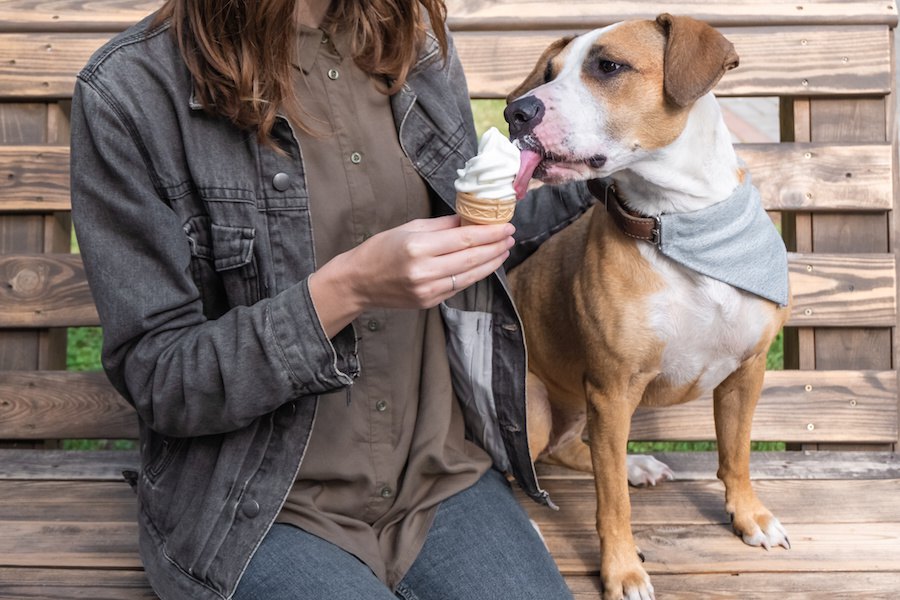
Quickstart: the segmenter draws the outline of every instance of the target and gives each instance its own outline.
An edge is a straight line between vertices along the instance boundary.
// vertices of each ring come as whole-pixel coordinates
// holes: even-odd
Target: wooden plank
[[[450,26],[456,30],[568,28],[595,27],[630,18],[650,18],[662,12],[689,14],[718,26],[741,26],[749,24],[876,24],[893,27],[897,21],[897,12],[892,3],[871,0],[856,2],[837,2],[808,0],[801,5],[791,0],[750,0],[746,2],[722,2],[718,1],[623,3],[590,1],[564,2],[509,0],[447,0]],[[0,32],[47,31],[63,32],[80,31],[120,31],[161,5],[161,0],[93,0],[89,2],[82,0],[5,0],[0,7]]]
[[[766,572],[900,571],[900,523],[829,524],[817,523],[795,523],[787,525],[792,542],[792,550],[777,548],[769,552],[747,546],[732,534],[729,526],[719,524],[702,526],[692,525],[637,525],[633,527],[635,541],[646,556],[645,567],[649,573],[743,573]],[[573,527],[554,527],[551,516],[539,524],[549,548],[562,572],[576,574],[596,574],[599,569],[599,543],[592,519]]]
[[[720,96],[855,95],[883,96],[891,91],[891,58],[889,29],[881,27],[840,26],[815,28],[805,27],[731,29],[721,30],[734,44],[741,59],[741,66],[728,73],[714,91]],[[477,98],[503,98],[519,84],[531,70],[543,50],[552,42],[562,36],[583,32],[586,28],[572,31],[460,32],[454,37],[467,78],[470,96]],[[778,56],[790,56],[792,60],[772,60]]]
[[[112,450],[84,451],[2,449],[1,449],[0,450],[0,480],[81,480],[123,482],[122,470],[138,470],[140,461],[137,451],[116,451]]]
[[[884,479],[900,479],[900,455],[890,452],[798,451],[751,452],[751,478],[755,480],[784,479],[795,480],[824,479],[855,480]],[[668,452],[664,453],[653,453],[654,457],[668,465],[674,473],[677,481],[715,481],[719,457],[716,452]],[[539,462],[536,466],[538,476],[543,483],[553,479],[571,480],[592,478],[592,474],[575,471],[562,467]],[[15,456],[35,454],[34,451],[14,451],[9,454],[15,462],[21,461]],[[4,471],[0,471],[1,479]]]
[[[133,522],[137,517],[137,496],[125,480],[120,478],[118,482],[72,481],[0,481],[0,523],[23,521],[75,521],[86,523]]]
[[[55,34],[43,33],[21,34],[0,34],[0,98],[54,99],[71,97],[74,87],[75,76],[85,64],[89,58],[111,36],[102,34]]]
[[[900,523],[900,504],[897,499],[900,488],[900,479],[876,481],[816,480],[766,480],[753,482],[753,488],[768,509],[788,527],[798,524],[857,524]],[[720,481],[663,482],[653,488],[631,488],[632,510],[631,522],[636,526],[659,525],[730,525],[730,518],[724,507],[724,487]],[[546,522],[555,531],[578,529],[594,522],[596,514],[596,493],[592,481],[583,479],[547,480],[546,488],[559,509],[558,514],[546,515],[546,508],[539,505],[529,506],[525,496],[517,492],[530,517],[539,523]],[[76,502],[81,502],[65,488],[59,486],[59,494]],[[47,505],[47,516],[59,514],[61,510]],[[866,497],[866,507],[860,507],[859,500]],[[110,507],[117,514],[123,510]],[[23,496],[17,496],[16,501],[21,502]],[[808,507],[822,507],[808,511]]]
[[[891,442],[897,440],[897,388],[896,373],[892,371],[845,372],[835,371],[771,371],[766,374],[764,387],[753,421],[753,439],[763,441],[808,442]],[[632,421],[631,440],[710,440],[715,438],[711,396],[685,404],[664,408],[638,409]]]
[[[9,255],[0,256],[0,280],[5,284],[0,287],[0,327],[29,327],[94,326],[100,323],[86,280],[80,255],[66,254]]]
[[[4,0],[0,8],[0,32],[52,31],[57,32],[114,32],[123,30],[160,7],[162,0]]]
[[[896,315],[896,290],[895,257],[888,254],[864,255],[792,254],[790,258],[791,283],[794,302],[790,325],[849,326],[885,326],[893,324]],[[0,287],[0,327],[40,327],[95,326],[99,321],[85,277],[79,255],[60,254],[0,256],[0,279],[8,285]]]
[[[841,255],[792,253],[789,259],[790,281],[793,303],[789,326],[847,327],[858,326],[890,326],[896,321],[896,268],[894,256],[889,254],[867,254]]]
[[[775,597],[779,600],[848,600],[852,598],[862,600],[896,600],[900,572],[864,572],[850,573],[837,571],[828,573],[791,573],[777,572],[704,574],[700,573],[672,574],[654,573],[652,580],[657,598],[669,600],[771,600]],[[576,600],[600,600],[600,584],[598,576],[568,575],[566,580]]]
[[[26,566],[135,569],[142,566],[137,552],[138,528],[136,520],[129,522],[84,522],[61,520],[63,521],[35,521],[2,522],[3,535],[0,539],[0,567],[22,567]]]
[[[69,146],[0,146],[0,211],[5,212],[36,211],[41,212],[67,211],[71,209],[69,190]]]
[[[718,26],[773,25],[878,24],[891,27],[897,24],[897,9],[893,3],[869,1],[853,2],[808,1],[801,3],[785,0],[751,0],[739,3],[714,0],[695,0],[691,2],[602,2],[594,0],[552,2],[545,0],[447,0],[451,26],[457,30],[484,30],[601,27],[621,20],[639,18],[652,18],[663,12],[690,15]]]
[[[142,570],[69,569],[49,568],[0,568],[0,598],[22,598],[33,600],[159,600],[150,587]]]
[[[0,371],[0,439],[116,438],[138,438],[137,417],[135,411],[111,386],[103,373],[52,371]]]
[[[737,29],[725,31],[741,55],[741,66],[725,76],[716,89],[717,94],[727,96],[788,95],[804,94],[883,95],[890,92],[890,43],[888,30],[880,27],[844,26],[832,28]],[[69,34],[31,33],[27,34],[0,34],[0,98],[27,98],[56,99],[71,97],[75,76],[91,55],[110,36],[102,34]],[[546,46],[569,31],[507,33],[461,32],[454,37],[467,77],[470,96],[478,98],[504,97],[522,81]],[[772,61],[772,56],[791,55],[792,61]]]
[[[738,154],[747,164],[767,210],[839,211],[848,210],[890,210],[892,206],[892,150],[890,144],[782,144],[741,144],[737,146]],[[29,211],[70,211],[69,188],[69,148],[65,146],[0,146],[0,212]]]
[[[892,162],[893,151],[890,144],[858,144],[836,145],[804,143],[781,143],[777,144],[737,144],[738,155],[747,163],[754,183],[759,189],[766,210],[816,211],[825,210],[889,210],[893,207]]]

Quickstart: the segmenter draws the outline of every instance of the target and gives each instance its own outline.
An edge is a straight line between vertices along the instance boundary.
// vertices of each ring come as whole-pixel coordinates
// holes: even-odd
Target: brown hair
[[[255,129],[261,142],[267,142],[277,114],[281,110],[295,124],[305,129],[300,99],[295,95],[291,62],[298,30],[295,8],[298,0],[166,0],[156,18],[158,24],[169,18],[186,64],[193,78],[197,101],[208,111],[224,116],[241,128]],[[394,93],[402,87],[425,39],[424,7],[445,58],[448,44],[444,28],[446,9],[443,0],[333,0],[324,27],[349,32],[354,61],[365,72],[386,79],[383,93]]]

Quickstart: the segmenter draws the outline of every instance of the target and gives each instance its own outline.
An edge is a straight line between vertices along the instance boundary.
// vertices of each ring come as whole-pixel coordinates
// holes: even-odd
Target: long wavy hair
[[[256,131],[259,141],[267,144],[277,115],[281,111],[295,124],[306,130],[301,103],[294,90],[292,60],[298,28],[296,6],[301,0],[166,0],[156,18],[157,24],[169,19],[186,64],[194,80],[195,99],[208,111],[227,118],[239,127]],[[448,45],[445,33],[446,8],[443,0],[333,0],[322,28],[349,32],[354,62],[364,71],[385,81],[380,90],[390,95],[402,87],[425,39],[425,11],[445,58]]]

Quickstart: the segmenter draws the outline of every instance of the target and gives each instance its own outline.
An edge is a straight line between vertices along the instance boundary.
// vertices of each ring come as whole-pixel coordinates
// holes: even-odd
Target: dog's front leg
[[[601,576],[604,600],[649,600],[654,598],[653,588],[643,566],[631,531],[631,512],[627,473],[627,446],[631,417],[640,400],[646,385],[645,377],[639,375],[624,383],[618,390],[611,386],[597,385],[586,379],[588,426],[597,498],[597,527],[601,549]]]
[[[726,510],[731,516],[734,530],[749,545],[768,548],[778,545],[790,548],[786,530],[756,496],[751,486],[749,470],[752,418],[762,387],[765,370],[765,354],[761,353],[747,360],[714,390],[714,411],[719,463],[718,476],[725,484]]]

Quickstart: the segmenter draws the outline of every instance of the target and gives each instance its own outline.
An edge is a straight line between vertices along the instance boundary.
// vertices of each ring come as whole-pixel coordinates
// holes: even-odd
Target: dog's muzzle
[[[504,117],[509,125],[510,136],[514,138],[518,138],[531,132],[541,121],[545,113],[545,107],[542,101],[533,95],[523,97],[514,101],[507,106],[504,111]]]

